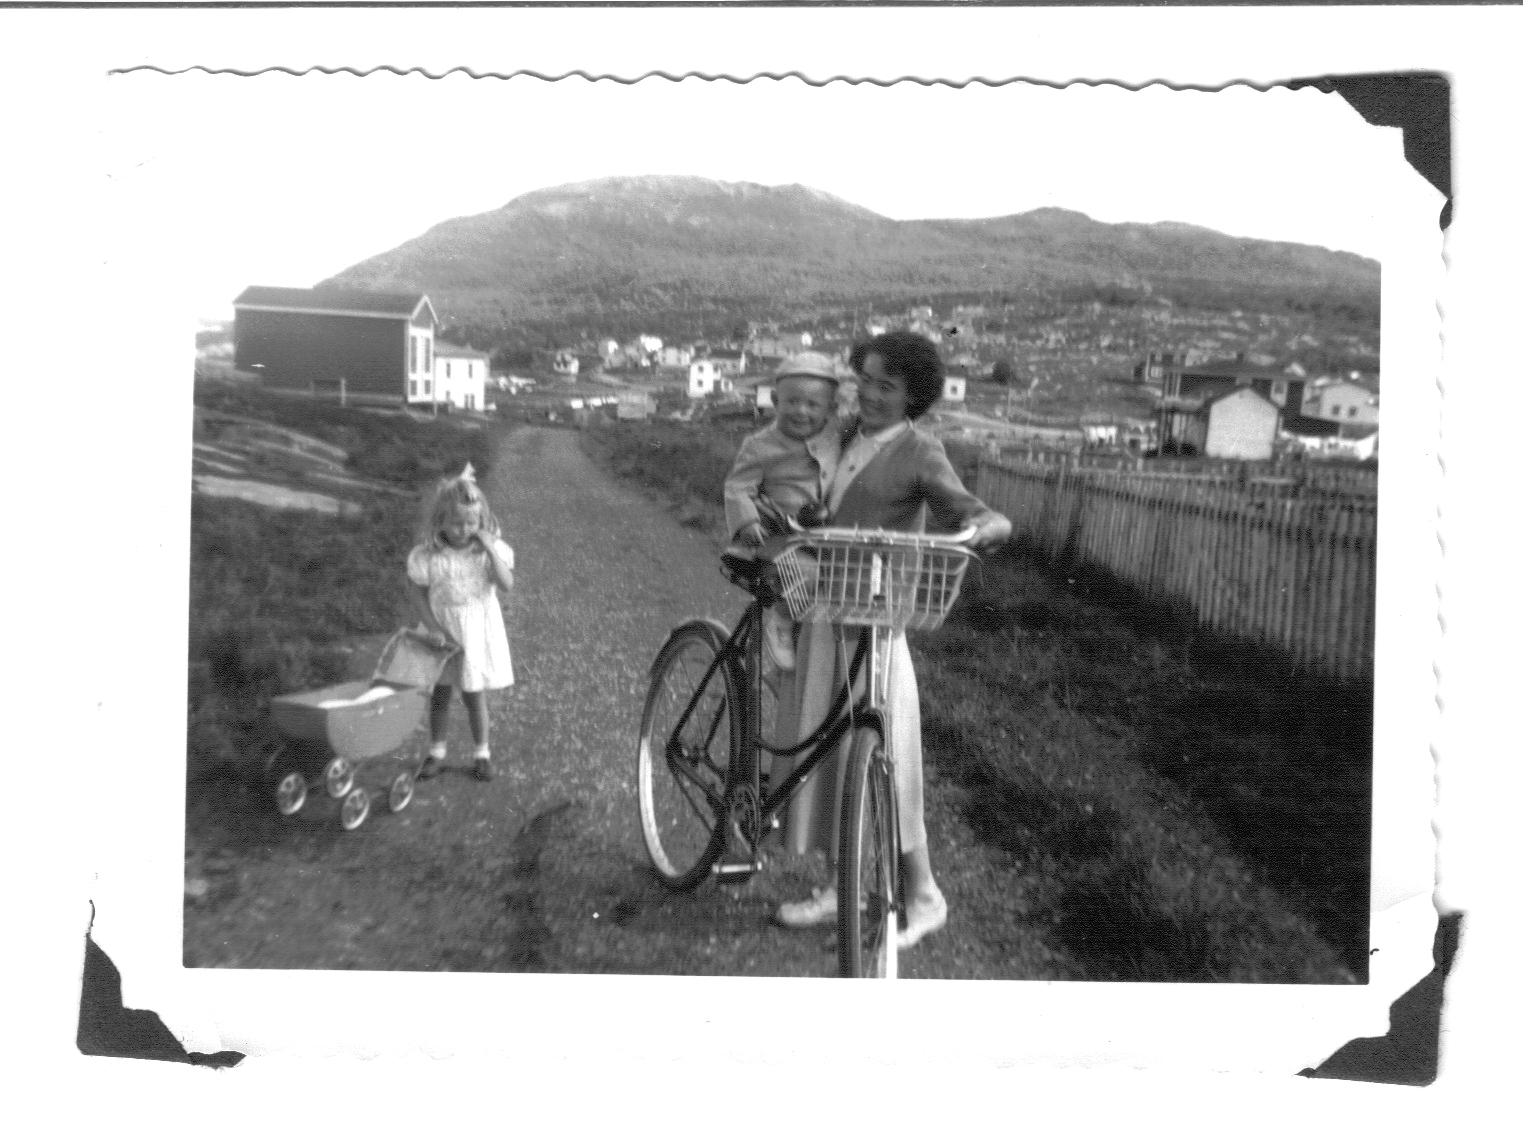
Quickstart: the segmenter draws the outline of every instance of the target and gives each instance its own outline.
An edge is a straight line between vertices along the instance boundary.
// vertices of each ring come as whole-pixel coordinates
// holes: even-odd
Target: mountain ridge
[[[796,319],[859,307],[980,297],[1000,303],[1089,297],[1219,306],[1236,303],[1257,307],[1304,299],[1378,316],[1379,265],[1355,254],[1313,246],[1238,237],[1179,222],[1107,224],[1061,206],[987,218],[892,219],[803,183],[775,186],[683,176],[607,177],[527,191],[492,211],[446,220],[393,249],[360,262],[322,283],[427,291],[448,325],[482,338],[537,328],[591,327],[615,332],[653,321],[702,324],[726,317]]]

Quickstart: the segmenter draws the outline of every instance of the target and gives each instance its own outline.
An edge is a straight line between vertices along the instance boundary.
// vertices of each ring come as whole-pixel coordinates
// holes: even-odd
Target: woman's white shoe
[[[948,918],[948,909],[945,897],[939,894],[934,899],[927,901],[910,901],[907,908],[907,920],[905,928],[898,933],[898,949],[902,951],[913,947],[926,936],[939,930],[945,926]]]

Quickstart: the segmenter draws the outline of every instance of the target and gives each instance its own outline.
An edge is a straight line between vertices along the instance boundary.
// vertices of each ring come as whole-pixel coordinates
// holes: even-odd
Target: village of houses
[[[198,341],[197,373],[254,376],[270,387],[404,404],[410,409],[502,412],[541,422],[583,424],[749,414],[758,422],[771,412],[771,376],[783,359],[807,349],[846,359],[853,339],[892,330],[916,330],[940,345],[950,372],[936,421],[944,436],[975,441],[993,452],[1022,444],[1128,454],[1264,460],[1285,456],[1371,460],[1378,455],[1379,391],[1377,345],[1354,330],[1324,338],[1309,334],[1305,316],[1077,304],[1025,319],[1010,310],[963,303],[943,309],[922,305],[800,329],[753,321],[727,338],[675,342],[652,334],[598,339],[536,353],[532,368],[492,369],[492,355],[440,339],[441,321],[428,294],[254,286],[237,297],[231,339],[211,331]]]

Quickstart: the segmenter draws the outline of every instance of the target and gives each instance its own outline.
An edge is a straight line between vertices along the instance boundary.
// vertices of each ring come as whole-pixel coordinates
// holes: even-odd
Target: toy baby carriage
[[[383,774],[392,775],[387,791],[388,808],[398,813],[409,804],[425,755],[418,737],[413,737],[427,710],[430,692],[459,647],[439,644],[423,632],[403,629],[388,639],[371,677],[271,699],[269,712],[282,741],[269,762],[268,773],[276,775],[275,798],[280,812],[288,817],[301,811],[312,781],[320,780],[322,790],[340,803],[340,822],[346,830],[356,829],[367,817],[371,799],[364,780]],[[416,742],[411,750],[406,747],[409,738]]]

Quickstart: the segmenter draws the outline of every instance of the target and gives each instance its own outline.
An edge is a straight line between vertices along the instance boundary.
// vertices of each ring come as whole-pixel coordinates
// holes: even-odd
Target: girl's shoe
[[[495,774],[495,767],[490,757],[478,757],[474,760],[473,769],[474,777],[481,781],[491,781]]]
[[[442,766],[442,760],[437,757],[430,755],[425,758],[423,765],[419,768],[418,779],[431,779],[437,776]]]
[[[784,902],[779,908],[776,918],[780,925],[791,928],[801,928],[821,925],[835,921],[837,910],[837,895],[833,886],[823,889],[814,889],[811,899],[798,902]]]

